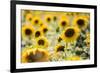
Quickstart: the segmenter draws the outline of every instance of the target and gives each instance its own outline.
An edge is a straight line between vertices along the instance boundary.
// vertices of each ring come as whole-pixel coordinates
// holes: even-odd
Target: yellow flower
[[[73,42],[77,39],[80,34],[80,32],[79,28],[75,27],[67,27],[63,32],[61,36],[62,39],[66,42]]]
[[[88,24],[89,20],[85,17],[87,16],[76,16],[75,18],[74,16],[73,25],[74,26],[76,26],[81,29],[84,30],[86,29],[89,23]]]
[[[52,14],[48,13],[50,14],[45,14],[44,17],[46,23],[51,23],[53,19],[53,18]]]
[[[40,28],[43,33],[46,33],[49,29],[47,25],[45,24],[43,24]]]
[[[61,16],[58,23],[59,25],[59,27],[64,28],[68,27],[69,25],[69,20],[67,16],[65,15],[61,15]]]
[[[81,60],[81,57],[79,56],[70,56],[72,57],[67,57],[67,59],[65,60],[77,61]]]
[[[43,32],[40,30],[36,30],[34,34],[35,38],[39,38],[37,37],[43,36]]]
[[[44,62],[49,61],[49,52],[46,50],[39,48],[38,49],[34,48],[24,48],[26,49],[22,51],[22,58],[21,62],[23,63],[27,63],[38,62]]]
[[[58,44],[55,46],[55,52],[62,52],[60,51],[64,52],[64,50],[65,46]]]
[[[27,13],[25,17],[26,21],[27,21],[31,22],[33,17],[32,13]]]
[[[44,36],[38,38],[36,39],[37,43],[36,41],[37,47],[41,48],[45,48],[44,49],[48,47],[48,43],[49,44],[47,39],[45,38],[47,37],[42,37]]]
[[[40,26],[42,21],[41,20],[40,16],[34,16],[31,22],[33,26]]]
[[[28,24],[23,24],[22,27],[22,38],[24,39],[28,37],[29,38],[31,38],[32,37],[34,33],[34,29],[32,25]]]

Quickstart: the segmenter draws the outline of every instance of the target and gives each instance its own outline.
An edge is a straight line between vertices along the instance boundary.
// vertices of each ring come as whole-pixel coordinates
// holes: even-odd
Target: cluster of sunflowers
[[[22,19],[21,21],[22,25],[21,32],[22,37],[21,44],[22,51],[21,56],[21,62],[24,63],[42,62],[60,61],[76,61],[85,60],[90,58],[90,21],[90,17],[89,13],[75,12],[56,12],[44,11],[26,10],[22,10],[21,15]]]

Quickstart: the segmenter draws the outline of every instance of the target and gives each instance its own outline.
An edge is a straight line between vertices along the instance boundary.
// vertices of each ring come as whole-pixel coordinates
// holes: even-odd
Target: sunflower
[[[40,28],[43,33],[46,33],[49,29],[47,25],[45,24],[43,24],[43,26],[42,24]]]
[[[31,22],[33,26],[40,26],[41,22],[42,22],[40,16],[34,16]]]
[[[70,56],[72,57],[67,57],[66,61],[67,60],[76,61],[81,60],[81,57],[79,56]]]
[[[27,38],[31,38],[32,37],[34,33],[34,29],[32,25],[27,24],[23,24],[25,25],[22,25],[22,37],[23,39],[29,37]]]
[[[62,52],[60,51],[64,52],[64,50],[65,46],[58,44],[55,46],[55,52]]]
[[[44,62],[49,61],[49,52],[46,50],[39,48],[38,49],[34,48],[35,49],[31,48],[24,48],[26,49],[22,51],[22,63],[26,63],[37,62]]]
[[[42,36],[36,39],[36,41],[37,47],[42,48],[47,48],[49,43],[48,44],[48,40],[46,39],[47,38]]]
[[[35,38],[39,38],[37,37],[43,36],[43,32],[40,30],[36,30],[34,34]]]
[[[66,42],[73,42],[77,39],[80,34],[80,32],[79,28],[75,27],[67,27],[63,32],[61,35],[61,38]]]
[[[81,29],[84,30],[86,29],[89,23],[88,22],[88,18],[87,20],[86,16],[76,16],[76,18],[75,16],[72,24],[74,25],[72,26],[76,26]]]
[[[44,18],[46,23],[51,23],[53,19],[53,18],[52,14],[45,14]]]
[[[62,15],[60,18],[58,23],[60,28],[65,28],[69,26],[69,20],[67,16],[66,15]]]
[[[32,13],[27,13],[25,16],[25,20],[31,22],[33,17]]]

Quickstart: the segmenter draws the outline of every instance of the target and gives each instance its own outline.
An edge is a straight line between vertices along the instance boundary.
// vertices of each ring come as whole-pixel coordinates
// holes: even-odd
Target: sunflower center
[[[43,31],[44,33],[48,31],[47,28],[44,28]]]
[[[80,26],[84,26],[84,22],[85,24],[84,20],[80,19],[77,21],[77,24]]]
[[[62,51],[64,51],[64,46],[59,46],[57,50],[57,52]]]
[[[40,39],[38,42],[39,45],[44,45],[45,41],[44,43],[44,40]]]
[[[31,35],[32,33],[32,31],[30,29],[26,29],[25,32],[26,35]]]
[[[53,19],[54,19],[55,22],[57,19],[57,17],[55,15]]]
[[[33,19],[30,17],[29,20],[30,21]]]
[[[68,37],[72,37],[73,36],[75,32],[74,29],[67,29],[65,32],[65,36]]]
[[[48,17],[47,20],[49,23],[51,20],[51,18]]]
[[[37,20],[35,20],[35,24],[38,24],[40,22]]]
[[[65,26],[67,24],[66,21],[62,21],[61,25],[62,23],[62,26]]]
[[[35,34],[35,37],[39,37],[40,36],[40,32],[38,30]]]

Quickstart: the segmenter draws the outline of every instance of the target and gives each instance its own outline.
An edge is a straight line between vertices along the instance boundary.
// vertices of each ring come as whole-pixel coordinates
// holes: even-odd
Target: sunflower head
[[[53,19],[53,16],[50,14],[45,14],[44,18],[46,23],[51,23]]]
[[[80,30],[76,27],[67,27],[63,32],[61,36],[63,40],[67,42],[71,42],[75,41],[78,37],[80,33]]]
[[[34,16],[31,22],[33,25],[34,26],[40,26],[41,22],[42,22],[40,18],[40,16]]]
[[[88,24],[88,19],[84,16],[76,16],[73,21],[73,25],[76,26],[81,29],[84,30],[87,28]]]
[[[46,33],[49,29],[47,25],[46,24],[42,24],[42,26],[40,28],[43,33]]]
[[[34,49],[32,48],[30,49],[24,50],[22,53],[22,63],[26,63],[37,62],[44,62],[49,60],[49,52],[46,50],[40,48],[36,49],[35,47]]]
[[[63,16],[61,16],[59,20],[59,24],[58,22],[59,26],[59,27],[64,28],[68,27],[69,25],[69,20],[67,16],[65,15]]]
[[[22,26],[22,37],[23,39],[28,37],[31,38],[32,37],[34,33],[34,29],[32,25],[28,25],[28,23],[26,26],[26,24]]]
[[[34,34],[35,38],[37,38],[43,35],[43,32],[40,30],[36,30]]]
[[[48,46],[48,40],[44,37],[43,36],[38,38],[37,39],[37,47],[43,48],[47,48]]]
[[[65,46],[58,44],[57,46],[56,44],[55,51],[56,52],[64,52],[64,50]]]

